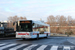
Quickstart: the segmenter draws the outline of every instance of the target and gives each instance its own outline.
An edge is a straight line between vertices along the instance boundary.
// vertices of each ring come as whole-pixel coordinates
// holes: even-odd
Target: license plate
[[[21,38],[25,38],[25,36],[21,36]]]

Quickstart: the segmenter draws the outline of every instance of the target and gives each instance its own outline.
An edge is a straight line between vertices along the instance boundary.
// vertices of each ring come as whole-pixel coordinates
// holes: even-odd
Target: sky
[[[70,15],[71,16],[73,17],[71,18],[75,18],[75,0],[0,0],[0,21],[3,21],[8,19],[8,17],[17,15],[18,17],[23,16],[24,18],[24,16],[29,20],[38,20],[42,19],[43,21],[47,21],[47,17],[51,15],[57,16],[58,15],[64,15],[66,17]]]

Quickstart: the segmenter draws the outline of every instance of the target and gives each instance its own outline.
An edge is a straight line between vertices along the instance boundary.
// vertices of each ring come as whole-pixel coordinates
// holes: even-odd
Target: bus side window
[[[44,25],[43,29],[45,33],[46,30],[46,27]]]
[[[37,24],[34,24],[33,27],[33,31],[37,31]]]
[[[44,28],[42,24],[40,27],[40,34],[44,34],[44,29],[42,28]]]
[[[34,32],[35,30],[35,24],[32,26],[33,30]]]

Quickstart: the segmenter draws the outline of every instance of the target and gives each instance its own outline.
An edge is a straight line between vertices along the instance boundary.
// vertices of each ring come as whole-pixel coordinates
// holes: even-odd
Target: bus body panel
[[[31,32],[16,32],[16,38],[31,38],[30,33]]]
[[[43,34],[38,33],[40,32],[16,32],[16,38],[37,38],[37,34],[39,34],[39,38],[42,37],[46,37],[47,35],[47,33],[48,33],[48,36],[50,36],[50,34],[51,33],[46,32]]]
[[[37,33],[35,32],[16,32],[16,38],[37,38],[38,31]],[[28,35],[27,36],[27,34],[28,34]]]
[[[16,38],[37,38],[37,34],[39,34],[39,37],[47,37],[47,33],[49,37],[50,35],[50,26],[49,25],[39,21],[27,20],[18,20],[20,21],[16,22],[16,28],[17,28],[16,32],[17,30],[16,34]],[[43,33],[40,32],[43,31]],[[27,25],[28,25],[28,26],[27,27]],[[33,28],[33,26],[34,26],[34,27]],[[29,30],[29,31],[28,32],[28,30]],[[35,32],[35,30],[36,30],[36,31]],[[45,31],[44,32],[44,30],[45,30]]]

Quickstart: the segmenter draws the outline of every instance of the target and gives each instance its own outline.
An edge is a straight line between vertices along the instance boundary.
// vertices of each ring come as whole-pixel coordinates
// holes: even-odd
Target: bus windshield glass
[[[20,31],[27,32],[31,32],[32,30],[32,22],[30,21],[20,21],[20,25],[18,26],[17,24],[17,31],[22,32]]]

